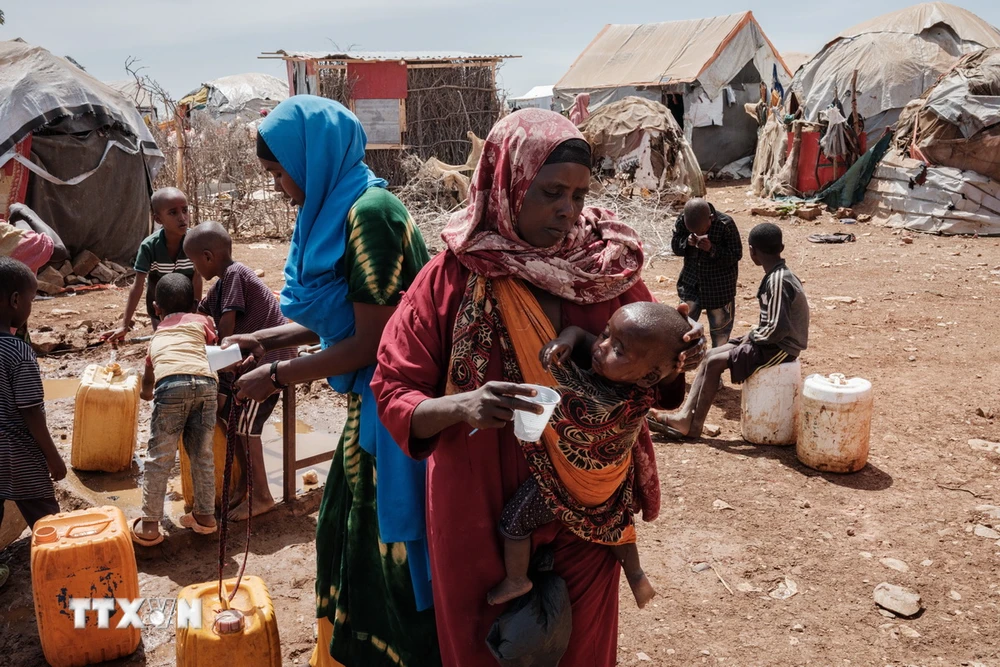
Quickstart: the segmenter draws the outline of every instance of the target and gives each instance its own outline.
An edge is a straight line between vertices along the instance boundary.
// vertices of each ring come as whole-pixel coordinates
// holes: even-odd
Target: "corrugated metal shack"
[[[339,101],[352,110],[362,122],[369,139],[367,160],[372,169],[395,185],[405,181],[400,159],[404,152],[416,154],[422,159],[436,157],[446,163],[463,164],[471,149],[468,132],[484,137],[502,113],[502,105],[496,83],[496,69],[503,60],[518,57],[511,55],[488,55],[453,52],[308,52],[279,50],[262,54],[262,58],[285,60],[290,94],[314,94]]]

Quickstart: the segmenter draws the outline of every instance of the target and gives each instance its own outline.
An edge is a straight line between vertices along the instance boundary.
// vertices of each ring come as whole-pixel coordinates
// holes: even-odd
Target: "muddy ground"
[[[977,506],[1000,505],[999,452],[969,446],[970,439],[1000,440],[1000,426],[989,415],[1000,413],[998,313],[993,309],[1000,291],[1000,241],[915,235],[908,245],[897,232],[874,223],[846,227],[825,213],[816,223],[784,219],[788,264],[803,280],[813,308],[809,350],[802,357],[804,373],[839,373],[871,379],[876,391],[869,466],[854,475],[821,474],[799,465],[793,448],[751,447],[740,439],[738,389],[725,388],[708,421],[721,425],[722,435],[689,444],[657,443],[664,507],[658,522],[638,526],[645,569],[661,595],[647,610],[636,610],[626,587],[622,587],[619,665],[1000,665],[1000,545],[975,527],[1000,525]],[[306,664],[313,644],[314,528],[320,490],[310,490],[297,501],[255,521],[249,571],[267,581],[279,619],[284,665]],[[175,529],[163,546],[138,552],[141,589],[146,596],[173,596],[181,586],[217,577],[217,542]],[[44,665],[33,616],[27,538],[0,553],[15,573],[0,594],[0,664]],[[110,291],[37,303],[32,323],[57,327],[67,320],[94,319],[111,324],[121,311],[126,292]],[[134,513],[138,468],[112,481],[72,473],[59,487],[64,508],[111,501]],[[299,403],[298,418],[336,443],[342,403],[318,383]],[[887,618],[877,610],[871,594],[881,581],[911,587],[921,594],[924,611],[913,619]],[[761,202],[746,195],[747,185],[712,188],[710,199],[735,217],[743,236],[761,219],[749,214]],[[264,280],[277,289],[287,246],[269,241],[270,248],[240,243],[237,258],[266,272]],[[173,631],[144,633],[143,648],[121,665],[173,665]],[[762,273],[746,258],[741,266],[737,333],[743,333],[758,317],[754,296]],[[657,255],[646,270],[645,279],[659,298],[672,301],[680,261]],[[107,353],[101,350],[41,360],[45,378],[72,377]],[[68,461],[73,416],[71,398],[49,403],[50,425]],[[856,233],[858,242],[842,245],[808,244],[808,234],[846,230]],[[243,528],[237,526],[226,574],[234,574]],[[798,594],[779,600],[768,595],[787,580]],[[123,352],[129,365],[139,366],[142,345]],[[139,443],[148,431],[148,408],[143,409]],[[69,317],[52,315],[56,308],[78,311]],[[716,509],[719,499],[733,509]]]

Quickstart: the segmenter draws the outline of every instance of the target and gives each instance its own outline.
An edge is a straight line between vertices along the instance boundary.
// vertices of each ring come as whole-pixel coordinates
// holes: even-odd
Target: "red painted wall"
[[[350,79],[355,81],[352,95],[353,99],[407,99],[407,65],[396,62],[376,62],[374,63],[348,63],[348,75]]]

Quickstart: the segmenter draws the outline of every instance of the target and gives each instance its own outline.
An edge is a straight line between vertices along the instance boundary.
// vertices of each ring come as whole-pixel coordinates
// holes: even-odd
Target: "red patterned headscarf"
[[[599,303],[619,296],[638,281],[643,263],[643,254],[639,236],[632,228],[617,220],[611,211],[590,207],[584,209],[575,227],[562,242],[547,249],[530,246],[517,235],[517,223],[524,198],[531,184],[553,150],[568,139],[584,139],[578,129],[568,120],[556,113],[537,109],[526,109],[509,115],[497,123],[488,136],[470,188],[468,207],[452,216],[441,237],[463,265],[475,274],[489,277],[515,276],[558,297],[581,304]]]

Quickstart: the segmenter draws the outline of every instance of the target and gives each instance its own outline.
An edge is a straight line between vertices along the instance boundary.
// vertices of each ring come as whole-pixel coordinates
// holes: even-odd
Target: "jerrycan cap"
[[[43,526],[33,530],[33,534],[36,544],[43,544],[58,542],[58,534],[55,528],[51,526]]]
[[[870,381],[860,377],[848,378],[840,373],[834,373],[827,376],[816,374],[808,376],[804,382],[806,395],[817,399],[834,403],[847,403],[856,401],[869,394],[873,388]]]
[[[245,623],[245,618],[243,613],[236,609],[227,609],[218,613],[214,621],[213,626],[216,633],[220,635],[239,633],[243,630]]]

